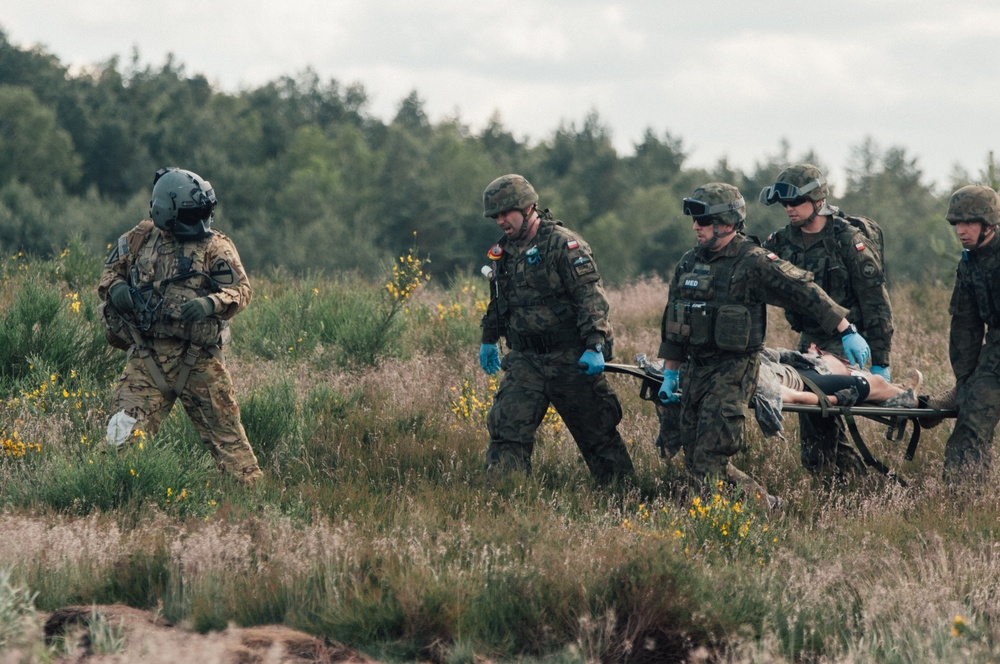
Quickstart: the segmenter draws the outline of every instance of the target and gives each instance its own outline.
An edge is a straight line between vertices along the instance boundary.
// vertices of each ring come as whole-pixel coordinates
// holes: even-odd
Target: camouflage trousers
[[[252,481],[261,475],[257,459],[249,443],[240,419],[240,410],[236,400],[232,380],[219,349],[214,357],[205,350],[196,361],[184,385],[180,400],[195,429],[220,470],[234,474],[239,479]],[[133,347],[129,350],[125,368],[118,379],[113,405],[115,413],[123,412],[136,420],[132,430],[141,430],[148,436],[154,436],[174,405],[174,400],[162,395],[145,364]],[[187,347],[187,342],[171,338],[153,339],[150,346],[154,357],[163,371],[168,386],[175,385]]]
[[[839,417],[826,417],[816,414],[799,414],[800,458],[802,466],[809,472],[817,475],[829,473],[840,476],[851,474],[866,475],[867,470],[862,457],[849,442],[844,421]],[[815,343],[820,349],[842,357],[845,352],[840,337],[824,338],[802,335],[799,340],[798,351],[803,352],[808,350],[811,343]]]
[[[742,484],[748,490],[766,496],[766,489],[730,463],[730,457],[743,450],[748,402],[754,391],[759,369],[759,357],[755,354],[708,359],[696,359],[688,362],[681,376],[680,444],[685,454],[685,466],[697,489],[703,491],[710,488],[703,485],[709,479],[725,481],[730,484]]]
[[[956,484],[966,480],[978,483],[986,480],[992,463],[994,431],[1000,419],[1000,367],[986,368],[981,357],[979,366],[957,392],[958,413],[953,430],[945,446],[943,478],[947,482]],[[987,345],[983,351],[983,357],[989,353]]]
[[[570,350],[545,354],[511,351],[502,360],[504,374],[487,417],[487,425],[491,440],[486,455],[486,466],[488,473],[515,469],[530,473],[536,432],[550,404],[555,408],[573,437],[593,477],[603,483],[633,475],[634,468],[626,446],[617,429],[622,413],[620,402],[603,374],[591,377],[581,373],[578,367],[579,351]]]

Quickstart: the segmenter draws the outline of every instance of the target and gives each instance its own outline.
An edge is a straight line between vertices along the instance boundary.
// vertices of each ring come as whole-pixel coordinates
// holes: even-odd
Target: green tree
[[[76,154],[69,134],[58,126],[55,112],[42,105],[32,91],[24,87],[0,86],[0,186],[13,181],[18,181],[26,184],[39,194],[45,194],[58,185],[75,182],[80,177],[80,159]]]

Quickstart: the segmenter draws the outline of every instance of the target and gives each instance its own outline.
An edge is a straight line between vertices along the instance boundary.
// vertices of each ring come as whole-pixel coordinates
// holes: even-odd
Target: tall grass
[[[267,476],[252,490],[220,477],[179,408],[154,439],[142,439],[121,455],[103,452],[101,440],[112,383],[99,351],[81,351],[80,339],[97,338],[96,322],[75,318],[69,284],[46,263],[20,260],[2,268],[9,277],[0,298],[0,317],[23,335],[43,319],[58,329],[72,321],[83,336],[47,329],[20,363],[1,386],[0,553],[14,588],[29,589],[38,608],[120,602],[147,609],[162,606],[163,617],[201,631],[277,622],[346,643],[384,661],[673,661],[701,657],[724,661],[985,662],[999,658],[1000,506],[990,492],[948,492],[939,481],[943,448],[951,423],[924,432],[915,461],[906,464],[901,443],[884,440],[881,424],[861,423],[871,449],[910,482],[906,490],[876,474],[831,490],[799,467],[795,418],[788,418],[784,438],[764,439],[754,426],[736,463],[786,500],[782,513],[769,515],[725,492],[698,502],[674,497],[684,475],[680,460],[661,461],[652,445],[658,427],[652,406],[638,398],[638,381],[612,375],[625,412],[620,428],[637,464],[637,488],[606,490],[595,485],[559,418],[551,415],[540,430],[533,474],[487,485],[483,473],[486,410],[496,384],[479,369],[476,350],[486,282],[458,281],[447,289],[427,283],[399,298],[385,285],[346,278],[258,279],[254,304],[234,322],[234,343],[228,353],[246,428]],[[892,368],[900,375],[912,364],[923,371],[928,392],[948,386],[946,290],[914,286],[893,290],[897,332]],[[618,361],[656,354],[665,284],[649,279],[611,293]],[[791,345],[793,337],[778,312],[771,312],[771,344]],[[92,289],[78,292],[82,307],[95,305]]]

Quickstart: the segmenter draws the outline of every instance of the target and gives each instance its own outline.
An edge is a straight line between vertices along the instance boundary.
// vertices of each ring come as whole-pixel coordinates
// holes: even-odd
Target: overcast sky
[[[746,170],[780,152],[781,140],[787,140],[793,160],[812,149],[829,169],[832,181],[841,182],[853,148],[870,136],[882,149],[897,145],[917,160],[927,182],[946,188],[954,164],[976,175],[984,168],[990,149],[1000,158],[1000,1],[990,0],[839,0],[835,2],[638,0],[618,3],[593,0],[508,0],[504,2],[327,0],[84,0],[29,0],[3,3],[0,22],[10,41],[23,47],[39,44],[67,65],[86,67],[119,55],[124,68],[137,48],[141,63],[160,66],[171,52],[189,75],[203,74],[221,90],[234,92],[312,67],[323,80],[362,84],[370,97],[369,112],[388,121],[407,94],[416,89],[432,121],[455,116],[477,132],[495,112],[514,135],[536,142],[547,138],[563,123],[581,126],[588,112],[596,110],[621,153],[630,153],[647,128],[681,139],[689,155],[688,165],[710,167],[722,158]]]

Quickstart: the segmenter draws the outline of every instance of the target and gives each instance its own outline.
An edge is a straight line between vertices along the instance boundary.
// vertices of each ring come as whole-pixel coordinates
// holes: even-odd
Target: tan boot
[[[927,407],[940,410],[953,410],[957,409],[957,392],[955,386],[946,391],[930,397],[927,401]],[[938,426],[945,418],[941,417],[925,417],[918,420],[922,427],[928,429]]]

